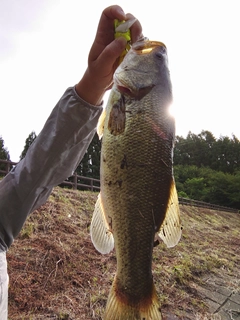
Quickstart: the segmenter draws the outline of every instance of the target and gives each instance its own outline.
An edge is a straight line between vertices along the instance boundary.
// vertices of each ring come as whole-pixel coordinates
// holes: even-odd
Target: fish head
[[[158,86],[162,92],[168,92],[171,97],[171,84],[168,62],[167,47],[161,42],[149,40],[145,38],[134,43],[122,62],[114,73],[114,84],[121,93],[136,99],[140,99],[154,87]]]

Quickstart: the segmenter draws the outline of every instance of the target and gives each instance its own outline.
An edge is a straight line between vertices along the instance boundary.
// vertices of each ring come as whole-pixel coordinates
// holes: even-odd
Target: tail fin
[[[115,278],[108,298],[105,314],[103,319],[106,320],[162,320],[162,317],[157,295],[154,285],[153,284],[153,289],[151,295],[144,300],[136,304],[132,303],[129,298],[128,302],[126,298],[124,299],[120,294],[117,288]]]

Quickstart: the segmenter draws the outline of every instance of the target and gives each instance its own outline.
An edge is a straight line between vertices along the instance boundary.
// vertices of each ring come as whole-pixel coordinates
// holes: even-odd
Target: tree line
[[[181,136],[176,137],[174,152],[174,173],[178,192],[180,196],[193,199],[240,209],[240,142],[234,134],[232,137],[220,136],[217,140],[210,131],[203,131],[199,134],[195,134],[190,131],[185,139]]]
[[[174,151],[174,174],[179,196],[192,199],[235,208],[240,209],[240,142],[234,134],[232,137],[222,136],[216,139],[210,131],[203,130],[198,135],[191,132],[185,138],[181,136],[176,136]],[[76,170],[78,175],[99,179],[100,175],[100,164],[101,142],[96,133],[88,149]],[[24,157],[29,147],[36,137],[35,132],[31,132],[25,142],[24,149],[20,156],[20,160]],[[9,152],[4,147],[4,141],[0,136],[0,158],[10,160]]]
[[[184,138],[181,136],[177,136],[176,139],[174,151],[174,165],[194,165],[200,168],[205,167],[211,168],[213,170],[217,171],[221,171],[225,173],[234,174],[240,169],[240,142],[234,134],[232,137],[222,136],[220,138],[216,139],[212,133],[208,131],[203,131],[199,134],[196,134],[189,132],[186,138]]]

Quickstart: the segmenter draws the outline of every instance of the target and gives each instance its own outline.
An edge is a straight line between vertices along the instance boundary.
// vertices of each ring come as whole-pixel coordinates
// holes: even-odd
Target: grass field
[[[101,319],[104,311],[108,294],[116,269],[115,251],[107,255],[101,255],[94,248],[89,237],[89,227],[93,210],[98,193],[75,191],[56,187],[52,193],[47,203],[30,215],[21,233],[8,252],[8,265],[10,281],[9,296],[9,320],[66,319],[70,320],[87,319]],[[186,206],[181,206],[181,216],[183,227],[182,239],[176,247],[168,249],[162,244],[154,248],[153,269],[153,275],[162,307],[162,315],[175,314],[180,319],[196,319],[196,315],[208,315],[208,307],[195,289],[195,284],[202,284],[206,275],[217,277],[224,274],[240,279],[240,215],[238,214]]]

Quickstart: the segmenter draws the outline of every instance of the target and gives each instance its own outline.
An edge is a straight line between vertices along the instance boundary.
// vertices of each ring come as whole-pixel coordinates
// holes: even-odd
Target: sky
[[[239,110],[240,106],[240,37],[239,0],[151,0],[140,2],[120,0],[116,3],[111,1],[51,0],[34,1],[30,0],[0,0],[0,135],[4,141],[4,146],[9,152],[11,160],[17,162],[25,144],[25,140],[32,131],[39,133],[52,110],[66,89],[76,84],[81,78],[87,66],[87,57],[96,32],[99,19],[103,9],[113,4],[119,4],[126,13],[130,12],[138,18],[143,28],[143,34],[151,40],[164,42],[168,49],[169,63],[173,88],[174,101],[172,107],[176,120],[176,134],[185,137],[189,131],[198,134],[203,130],[209,130],[216,138],[235,135],[240,140]]]

